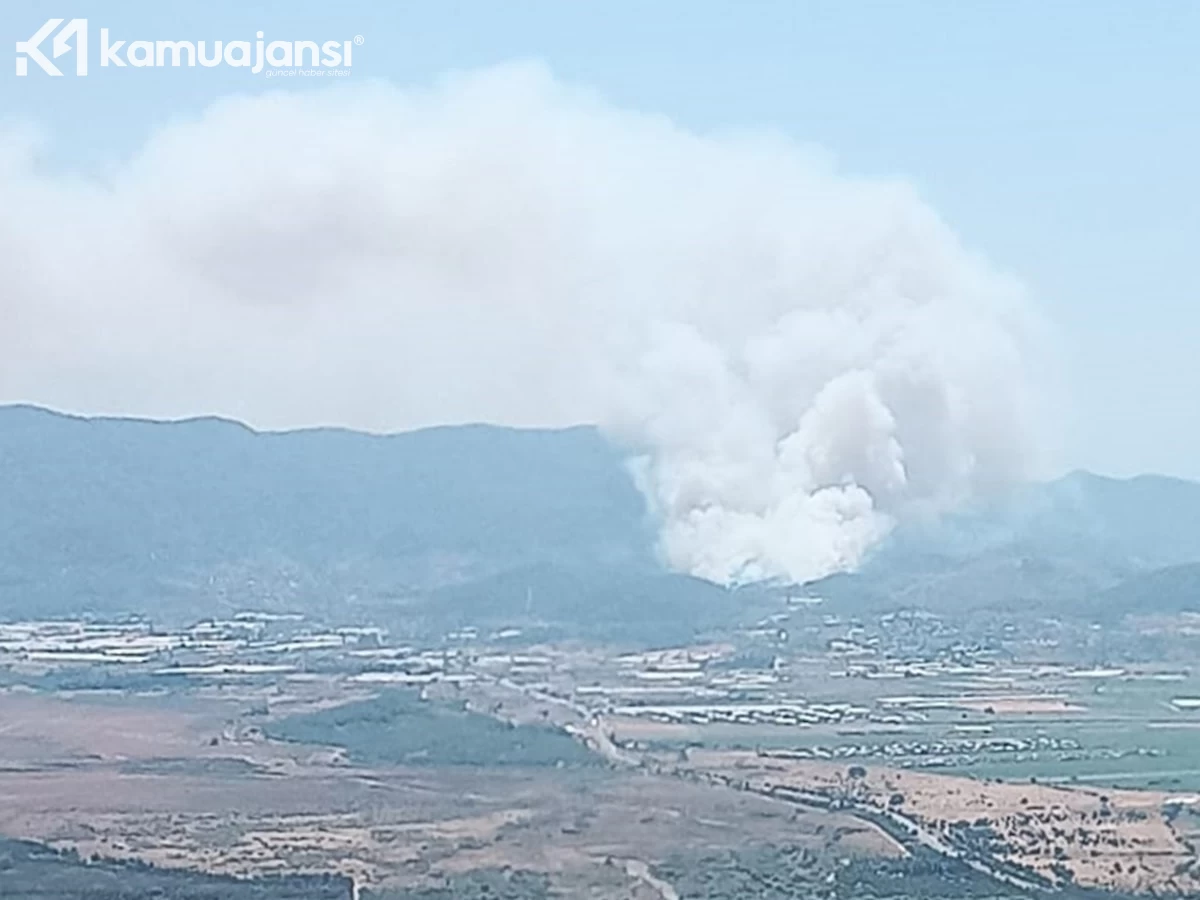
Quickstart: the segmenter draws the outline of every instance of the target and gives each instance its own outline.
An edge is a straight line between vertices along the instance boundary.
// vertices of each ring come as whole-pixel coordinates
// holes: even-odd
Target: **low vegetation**
[[[502,870],[477,870],[448,878],[443,886],[399,889],[364,890],[360,895],[360,900],[548,900],[552,896],[549,879],[544,875],[537,873]]]
[[[600,760],[569,735],[552,728],[528,725],[514,725],[451,705],[421,700],[416,691],[388,691],[374,698],[308,714],[291,717],[268,725],[267,734],[274,739],[344,747],[354,761],[366,764],[502,765],[509,766],[596,765]]]
[[[88,862],[71,853],[60,853],[35,843],[0,839],[0,895],[7,900],[343,900],[351,894],[347,879],[333,876],[297,876],[263,877],[247,880],[188,871],[159,869],[136,862]]]

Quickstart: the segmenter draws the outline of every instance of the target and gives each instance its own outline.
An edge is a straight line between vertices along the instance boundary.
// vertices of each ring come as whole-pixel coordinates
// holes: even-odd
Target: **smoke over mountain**
[[[1033,460],[1037,328],[1017,286],[971,254],[903,182],[846,178],[821,154],[772,135],[699,135],[563,86],[538,67],[516,66],[462,76],[418,92],[377,85],[227,99],[193,121],[170,124],[153,135],[136,155],[98,179],[46,173],[37,167],[36,144],[13,135],[0,143],[0,318],[0,401],[33,401],[76,410],[164,416],[219,412],[265,428],[334,423],[381,431],[474,419],[532,426],[597,421],[632,450],[631,469],[661,525],[663,554],[671,566],[721,582],[769,578],[806,579],[853,567],[899,517],[953,504],[983,488],[1023,476]]]

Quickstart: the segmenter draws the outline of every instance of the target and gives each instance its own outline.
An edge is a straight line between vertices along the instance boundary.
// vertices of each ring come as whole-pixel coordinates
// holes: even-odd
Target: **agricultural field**
[[[649,866],[686,848],[728,851],[746,840],[774,841],[782,832],[827,864],[844,857],[899,854],[886,834],[852,817],[804,812],[784,802],[598,766],[558,768],[542,758],[492,768],[467,761],[356,764],[353,747],[337,756],[326,747],[251,735],[236,721],[241,702],[190,699],[176,713],[165,710],[162,698],[69,698],[13,694],[0,696],[0,708],[9,727],[0,730],[0,796],[0,833],[42,843],[54,851],[75,856],[153,865],[162,870],[255,878],[289,874],[332,875],[355,880],[363,897],[418,898],[504,896],[503,885],[526,892],[536,885],[594,891],[596,897],[658,897]],[[334,709],[362,735],[366,720],[378,725],[377,740],[395,733],[412,698],[388,695],[365,708],[359,700]],[[280,724],[326,722],[326,711],[281,717]],[[475,739],[498,733],[507,742],[517,729],[491,722]],[[434,712],[418,708],[409,724],[417,735]]]
[[[1006,648],[1006,659],[994,648],[958,650],[939,659],[900,656],[881,645],[882,627],[875,636],[857,635],[859,655],[834,652],[819,655],[776,646],[769,689],[731,700],[709,701],[696,689],[692,700],[663,702],[663,697],[615,707],[606,720],[617,741],[655,750],[698,748],[792,752],[805,759],[872,761],[890,766],[1015,781],[1036,781],[1200,793],[1200,676],[1186,666],[1157,664],[1101,665],[1031,647]],[[823,720],[803,720],[804,710],[815,710]],[[782,707],[782,712],[755,713],[755,708]],[[823,630],[845,636],[848,630],[840,626]]]
[[[427,645],[392,644],[379,628],[318,629],[299,620],[240,618],[164,635],[145,625],[42,623],[13,626],[11,664],[0,672],[0,835],[35,842],[60,863],[153,866],[155,872],[260,879],[286,874],[347,879],[362,900],[576,897],[649,900],[728,898],[1003,897],[1100,890],[1102,896],[1197,892],[1198,789],[1199,679],[1180,662],[1112,662],[1090,655],[1091,633],[1065,634],[1054,648],[1037,632],[1000,627],[1000,638],[971,639],[953,623],[922,617],[859,622],[786,607],[758,627],[709,641],[650,649],[579,643],[523,643],[513,629],[493,636],[462,627]]]
[[[1187,895],[1200,891],[1190,820],[1181,824],[1177,807],[1190,806],[1196,799],[1142,790],[1113,790],[1042,784],[1002,782],[869,765],[806,761],[746,751],[697,750],[688,755],[687,770],[764,795],[798,798],[800,802],[861,811],[872,819],[884,818],[914,835],[920,844],[986,862],[990,872],[1012,871],[1023,880],[1057,886],[1081,886],[1121,892],[1144,893],[1160,890]]]

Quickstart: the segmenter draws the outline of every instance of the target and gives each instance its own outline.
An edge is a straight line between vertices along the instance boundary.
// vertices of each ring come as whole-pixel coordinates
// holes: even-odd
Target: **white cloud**
[[[533,426],[598,421],[636,448],[638,480],[662,522],[663,552],[674,566],[721,581],[763,577],[809,578],[853,566],[900,514],[955,502],[982,486],[1023,476],[1035,445],[1035,323],[1016,285],[970,254],[905,183],[844,177],[824,155],[774,136],[697,136],[658,118],[613,108],[529,65],[464,75],[421,92],[376,85],[226,99],[195,121],[170,124],[104,181],[38,172],[35,142],[20,134],[0,143],[0,315],[0,401],[34,401],[68,409],[167,416],[220,412],[265,428],[334,423],[380,431],[475,419]]]

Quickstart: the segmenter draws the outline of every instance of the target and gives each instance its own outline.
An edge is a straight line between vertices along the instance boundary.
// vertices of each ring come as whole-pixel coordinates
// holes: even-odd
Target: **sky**
[[[1029,301],[1045,319],[1057,377],[1047,379],[1055,423],[1044,436],[1053,469],[1085,468],[1116,475],[1153,471],[1200,479],[1200,274],[1194,258],[1200,238],[1200,5],[1180,2],[786,2],[475,2],[236,2],[177,3],[9,0],[0,19],[0,45],[7,54],[51,16],[80,16],[129,39],[251,39],[262,29],[269,39],[349,40],[360,35],[351,73],[337,85],[425,88],[452,72],[471,73],[515,61],[539,62],[555,83],[593,94],[609,105],[698,135],[766,135],[818,149],[846,176],[905,182],[966,246],[1024,285]],[[0,71],[0,126],[17,135],[37,134],[36,172],[62,186],[120,174],[164,127],[195,120],[221,98],[275,91],[280,85],[240,69],[100,70],[84,78],[15,77],[10,59]],[[100,380],[78,405],[124,412]],[[62,394],[25,379],[16,399],[51,403]],[[319,79],[290,79],[288,91],[326,92]],[[178,410],[238,415],[232,400],[227,408]],[[38,224],[52,235],[53,209]]]

